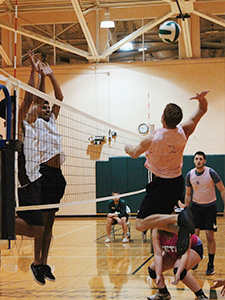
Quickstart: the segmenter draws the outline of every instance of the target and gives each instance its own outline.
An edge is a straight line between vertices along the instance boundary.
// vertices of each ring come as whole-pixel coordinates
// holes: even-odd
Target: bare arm
[[[222,200],[223,200],[224,206],[224,211],[223,216],[225,219],[225,189],[224,185],[222,181],[221,181],[217,183],[216,186],[220,192]]]
[[[32,94],[28,92],[25,92],[25,96],[23,101],[19,109],[19,128],[21,128],[22,121],[24,120],[26,115],[29,110],[32,103],[34,99]],[[28,56],[30,60],[31,67],[30,76],[28,81],[28,85],[32,87],[35,87],[35,76],[38,69],[38,66],[40,61],[38,59],[35,63],[34,57],[34,53],[33,53],[30,51],[28,51]]]
[[[185,201],[185,205],[189,207],[190,207],[191,201],[192,187],[186,186]]]
[[[187,138],[193,133],[198,123],[204,114],[206,113],[208,105],[207,99],[205,97],[208,93],[210,91],[203,91],[199,94],[198,92],[196,95],[196,96],[191,97],[190,100],[196,99],[199,103],[199,106],[196,112],[185,122],[181,124],[181,125],[185,132]]]
[[[140,143],[140,144],[135,147],[134,147],[130,145],[126,145],[125,148],[125,152],[132,158],[137,158],[149,148],[152,142],[153,136],[154,135],[149,135],[143,139]]]
[[[152,237],[154,252],[154,260],[156,276],[156,283],[158,288],[163,288],[164,286],[164,278],[162,272],[163,268],[162,267],[163,260],[162,253],[162,249],[159,237],[159,234],[157,229],[153,229],[152,233]]]
[[[42,70],[43,76],[48,76],[52,84],[54,90],[55,98],[60,101],[63,101],[63,95],[59,84],[52,70],[48,64],[43,64],[43,66]],[[54,104],[52,108],[52,113],[54,113],[56,120],[57,118],[60,110],[60,106]]]

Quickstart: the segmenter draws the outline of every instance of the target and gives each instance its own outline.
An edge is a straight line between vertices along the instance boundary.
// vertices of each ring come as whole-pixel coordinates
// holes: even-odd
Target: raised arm
[[[152,142],[153,136],[154,135],[149,135],[143,139],[136,147],[134,147],[130,145],[126,145],[125,148],[125,152],[132,158],[137,158],[149,148]]]
[[[207,95],[209,91],[203,91],[200,93],[198,93],[194,96],[189,99],[191,100],[195,99],[198,100],[199,104],[197,111],[185,122],[184,121],[181,125],[183,128],[185,132],[187,138],[192,134],[201,118],[205,114],[207,110],[208,104],[207,100],[205,96]]]
[[[19,109],[19,128],[21,128],[22,121],[24,120],[26,115],[29,110],[32,103],[34,99],[33,94],[29,93],[30,92],[25,92],[24,100],[23,101]],[[30,60],[31,67],[30,76],[28,81],[28,85],[32,86],[30,87],[35,87],[35,76],[37,71],[39,67],[39,62],[41,61],[37,60],[35,63],[34,55],[35,54],[30,51],[28,51],[28,56]]]
[[[43,64],[42,73],[43,75],[41,76],[48,76],[52,84],[54,90],[55,98],[60,101],[63,101],[63,95],[59,84],[52,70],[48,64]],[[56,118],[57,118],[60,110],[60,106],[54,104],[52,108],[52,113],[54,113],[55,117]]]

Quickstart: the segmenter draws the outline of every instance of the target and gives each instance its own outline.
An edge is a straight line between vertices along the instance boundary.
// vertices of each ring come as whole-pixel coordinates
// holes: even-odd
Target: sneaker
[[[105,243],[107,243],[111,242],[111,239],[110,238],[106,238]]]
[[[37,283],[41,285],[44,285],[45,283],[45,281],[43,273],[43,265],[35,265],[32,263],[30,267],[31,270],[34,278]]]
[[[189,246],[190,237],[190,233],[188,229],[185,227],[181,226],[179,227],[178,236],[178,240],[176,245],[177,247],[177,253],[178,257],[180,257],[188,250]]]
[[[128,237],[124,237],[122,241],[124,243],[130,242],[129,241]]]
[[[199,295],[198,298],[198,300],[205,300],[210,299],[204,295]]]
[[[208,263],[206,273],[206,275],[211,275],[215,274],[214,266],[212,264]]]
[[[193,220],[193,216],[192,213],[188,207],[186,207],[179,213],[178,218],[178,225],[182,227],[184,227],[189,230],[189,233],[194,234],[195,232],[195,228]]]
[[[146,298],[149,300],[164,300],[171,299],[171,297],[170,293],[163,294],[159,292],[156,293],[156,294]]]
[[[44,276],[47,280],[54,281],[55,281],[55,276],[52,274],[51,269],[49,265],[43,265],[43,272]]]

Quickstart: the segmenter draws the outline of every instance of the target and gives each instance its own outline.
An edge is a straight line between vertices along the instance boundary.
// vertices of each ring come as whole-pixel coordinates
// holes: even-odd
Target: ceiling
[[[225,0],[144,0],[140,1],[136,0],[38,0],[17,0],[18,24],[17,33],[22,35],[22,41],[20,57],[23,65],[28,64],[26,52],[30,49],[52,64],[111,62],[144,61],[153,61],[169,59],[192,58],[225,57]],[[14,27],[16,0],[0,0],[0,14],[1,42],[0,53],[2,57],[2,64],[12,65],[12,50],[6,49],[3,35],[6,31],[15,33],[15,25]],[[173,19],[180,24],[182,31],[182,41],[174,44],[166,44],[158,37],[158,29],[161,23],[169,19]],[[110,11],[112,18],[115,22],[115,29],[99,29],[99,25],[106,9]],[[129,51],[123,51],[119,49],[128,42],[132,43],[133,49]],[[193,21],[195,17],[200,17],[199,28]],[[196,43],[201,43],[197,51]],[[199,39],[194,36],[198,31]],[[144,47],[144,51],[139,50]]]

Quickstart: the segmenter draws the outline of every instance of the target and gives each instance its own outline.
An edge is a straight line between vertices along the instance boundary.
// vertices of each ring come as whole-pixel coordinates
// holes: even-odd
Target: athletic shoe
[[[111,239],[110,238],[106,238],[105,243],[107,243],[111,242]]]
[[[52,274],[51,269],[49,265],[43,265],[43,272],[44,276],[47,280],[54,281],[55,281],[55,276]]]
[[[156,293],[156,294],[146,298],[149,300],[166,300],[171,299],[171,297],[170,293],[163,294],[159,292]]]
[[[179,226],[187,228],[189,231],[189,233],[194,234],[195,232],[195,228],[193,220],[193,216],[192,213],[188,207],[186,206],[180,213],[178,216],[178,224]]]
[[[212,264],[208,263],[206,273],[206,275],[211,275],[215,274],[214,266]]]
[[[128,237],[124,237],[122,241],[124,243],[130,242],[129,241]]]
[[[45,283],[45,281],[43,273],[43,265],[35,265],[32,263],[30,267],[31,270],[34,278],[37,283],[41,285],[44,285]]]
[[[181,226],[179,227],[178,236],[178,240],[176,245],[177,249],[177,253],[178,257],[180,257],[187,251],[189,247],[190,235],[189,230],[185,227]]]
[[[200,295],[196,298],[198,298],[198,300],[205,300],[210,299],[204,295]]]

